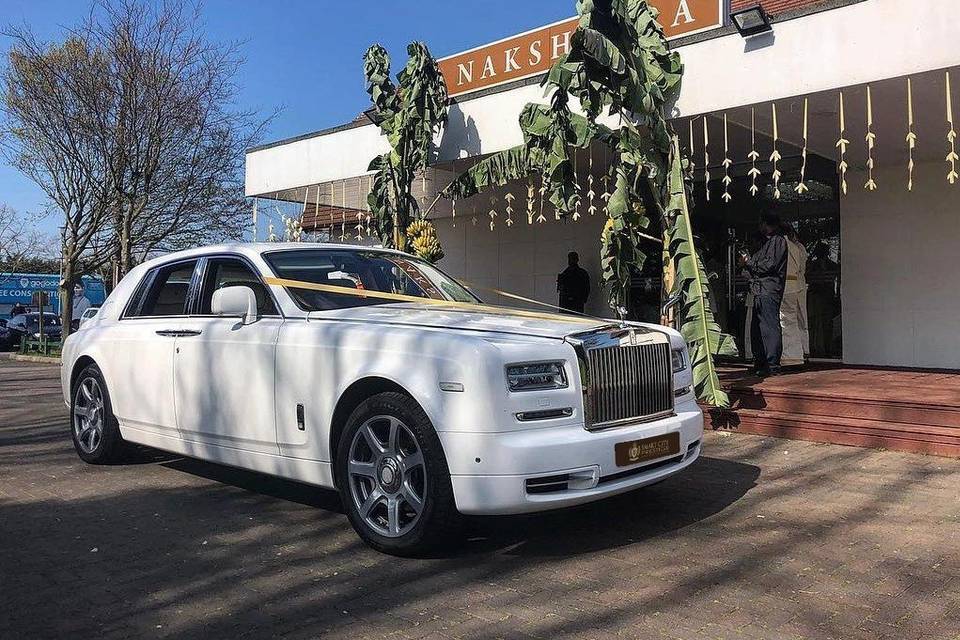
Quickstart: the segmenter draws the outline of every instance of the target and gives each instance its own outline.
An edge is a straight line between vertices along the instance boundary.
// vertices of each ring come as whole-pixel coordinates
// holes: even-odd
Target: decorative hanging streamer
[[[491,232],[495,230],[495,223],[497,215],[496,208],[496,195],[490,197],[491,210],[487,213],[490,218],[489,228]]]
[[[709,143],[708,124],[707,116],[705,115],[702,120],[703,125],[704,147],[704,167],[705,199],[708,203],[710,200],[710,190],[709,186],[710,180],[708,147]]]
[[[804,97],[803,125],[803,136],[802,161],[799,181],[794,191],[799,194],[803,194],[809,190],[805,182],[805,176],[807,164],[808,148],[808,98]]]
[[[956,183],[960,175],[958,175],[956,163],[960,158],[957,153],[955,145],[957,136],[954,124],[953,109],[950,74],[948,70],[946,73],[946,101],[947,119],[950,129],[947,135],[950,150],[945,160],[950,164],[950,168],[947,178],[948,182],[952,185]]]
[[[724,159],[722,164],[724,168],[724,176],[723,180],[724,188],[724,192],[722,198],[727,204],[733,199],[729,191],[729,187],[732,182],[729,172],[732,165],[732,161],[729,157],[728,128],[728,122],[727,115],[725,112],[723,117],[724,127]]]
[[[917,141],[917,137],[914,131],[914,116],[912,90],[912,82],[910,78],[907,78],[907,93],[908,115],[908,132],[906,138],[906,142],[908,146],[908,153],[909,157],[908,166],[908,191],[912,191],[915,164],[914,159],[914,151]]]
[[[582,188],[579,182],[579,177],[577,171],[579,148],[575,147],[573,156],[574,176],[574,185],[578,194],[582,193]],[[577,222],[581,217],[579,203],[578,206],[574,211],[572,215],[573,222]],[[508,222],[508,224],[512,224],[512,222]],[[508,214],[508,220],[509,218],[509,212]]]
[[[539,214],[537,218],[537,222],[542,224],[546,222],[546,218],[543,214],[544,206],[544,198],[546,191],[546,187],[545,180],[543,175],[541,175],[541,186],[539,190]]]
[[[779,187],[780,179],[782,175],[778,168],[778,163],[782,158],[777,148],[778,138],[778,123],[776,103],[772,103],[772,109],[773,131],[773,151],[769,159],[773,166],[772,176],[774,189],[774,198],[779,199],[781,195]]]
[[[535,182],[532,174],[528,175],[527,188],[527,215],[528,225],[532,225],[534,220],[535,208],[535,204],[534,200],[536,192]]]
[[[422,193],[421,200],[424,206],[427,202],[427,185],[426,174],[428,168],[424,167],[421,177],[421,187]]]
[[[748,173],[751,179],[751,186],[749,190],[752,196],[756,196],[759,191],[756,181],[760,174],[760,172],[756,165],[756,161],[761,157],[756,149],[756,139],[755,108],[751,107],[751,151],[746,158],[751,161],[751,169]]]
[[[843,91],[839,91],[839,138],[835,146],[839,149],[838,160],[838,168],[840,176],[840,183],[842,194],[847,195],[847,186],[846,175],[848,168],[848,164],[845,159],[847,147],[850,143],[845,137],[845,112]]]
[[[268,242],[277,242],[277,237],[274,231],[273,221],[271,220],[268,225]]]
[[[456,229],[456,199],[454,196],[452,199],[452,227]]]
[[[361,189],[362,177],[357,177],[357,196],[358,200],[357,213],[356,238],[357,242],[362,241],[363,235],[363,210],[361,205],[362,195]]]
[[[341,182],[341,204],[340,208],[341,212],[341,229],[340,242],[345,243],[347,238],[346,229],[346,217],[345,194],[345,182]]]
[[[594,166],[593,159],[593,145],[591,144],[589,148],[588,171],[588,191],[587,195],[588,201],[588,212],[591,216],[595,215],[596,211],[595,201],[596,195],[594,184],[595,179],[593,173]]]
[[[301,220],[305,216],[308,204],[309,187],[305,187],[305,192],[302,210],[301,215]]]
[[[367,187],[368,198],[365,200],[366,208],[365,206],[366,214],[365,218],[366,224],[366,233],[369,238],[372,234],[372,221],[371,210],[369,200],[369,194],[372,193],[373,183],[373,176],[372,174],[368,176]]]
[[[688,122],[689,144],[689,150],[688,154],[689,160],[689,174],[692,176],[696,167],[695,163],[693,159],[694,155],[694,118],[690,118]]]
[[[505,211],[506,211],[506,218],[505,223],[508,227],[512,226],[514,222],[512,216],[514,210],[511,203],[515,200],[515,196],[512,193],[508,192],[504,198],[507,204]]]
[[[873,176],[873,172],[875,164],[873,153],[876,141],[876,135],[873,131],[873,119],[871,86],[868,84],[866,89],[867,101],[867,132],[865,138],[867,145],[868,157],[867,161],[868,179],[864,186],[865,189],[872,191],[876,190],[877,186]]]

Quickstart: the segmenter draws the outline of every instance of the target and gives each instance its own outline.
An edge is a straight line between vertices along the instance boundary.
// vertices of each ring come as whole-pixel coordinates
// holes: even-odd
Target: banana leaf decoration
[[[578,0],[579,26],[571,39],[570,52],[555,63],[543,82],[550,104],[527,104],[519,118],[525,144],[487,157],[456,178],[440,195],[465,199],[485,189],[541,174],[541,192],[561,215],[571,214],[581,204],[571,157],[571,149],[584,149],[599,141],[611,152],[610,172],[604,176],[604,195],[608,218],[600,238],[602,276],[611,308],[627,307],[632,270],[641,268],[646,256],[640,245],[651,237],[644,233],[654,215],[662,222],[666,267],[675,273],[674,286],[684,297],[679,317],[681,330],[690,346],[695,385],[700,401],[724,407],[730,402],[718,383],[712,356],[737,353],[731,338],[721,333],[708,303],[706,274],[694,248],[678,143],[666,119],[667,107],[679,93],[683,67],[678,53],[669,50],[655,9],[644,0]],[[620,127],[614,131],[596,122],[600,115],[620,116]],[[567,104],[571,95],[577,98],[586,116],[572,113]]]
[[[369,112],[370,117],[388,139],[391,151],[373,159],[368,167],[375,175],[368,202],[372,214],[374,231],[385,246],[403,249],[407,243],[406,230],[412,221],[420,218],[420,207],[410,188],[417,173],[426,171],[434,134],[447,119],[448,111],[446,86],[440,70],[425,44],[413,41],[408,47],[408,61],[397,77],[398,85],[390,79],[390,57],[381,45],[373,45],[364,56],[364,76],[373,107]]]
[[[714,364],[713,355],[737,356],[738,350],[732,337],[722,332],[714,317],[709,301],[707,273],[695,247],[688,206],[687,187],[685,183],[678,139],[674,138],[668,184],[668,195],[664,236],[665,244],[675,274],[673,295],[680,294],[679,320],[680,330],[688,345],[695,387],[698,399],[710,405],[724,407],[729,406],[729,398],[721,387]]]

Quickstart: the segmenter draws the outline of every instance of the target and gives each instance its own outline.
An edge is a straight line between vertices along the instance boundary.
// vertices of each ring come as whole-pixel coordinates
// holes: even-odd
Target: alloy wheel
[[[77,390],[74,402],[74,431],[76,439],[82,451],[91,455],[97,448],[102,440],[104,428],[104,397],[102,388],[98,380],[92,376],[83,379]]]
[[[372,417],[364,422],[356,432],[350,445],[347,465],[350,491],[354,506],[367,525],[382,536],[394,538],[404,535],[414,527],[423,513],[426,502],[426,470],[423,453],[412,431],[400,419],[386,415]]]

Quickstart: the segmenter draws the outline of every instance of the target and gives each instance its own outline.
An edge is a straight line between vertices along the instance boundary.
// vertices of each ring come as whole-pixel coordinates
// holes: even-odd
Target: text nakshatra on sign
[[[554,62],[569,52],[572,35],[578,25],[579,18],[571,18],[442,59],[438,63],[447,85],[449,96],[455,96],[548,72]],[[651,0],[650,4],[660,11],[660,21],[667,39],[693,34],[720,27],[723,23],[723,0]]]

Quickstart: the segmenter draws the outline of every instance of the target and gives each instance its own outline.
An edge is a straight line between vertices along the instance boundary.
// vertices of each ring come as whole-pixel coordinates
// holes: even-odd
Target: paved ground
[[[960,461],[747,436],[707,436],[707,455],[684,475],[652,488],[584,508],[536,518],[510,518],[478,522],[456,552],[431,560],[400,560],[373,553],[356,540],[334,494],[194,461],[148,454],[123,467],[84,466],[73,453],[55,379],[57,367],[0,360],[0,638],[73,637],[140,637],[509,638],[821,638],[960,639]]]

